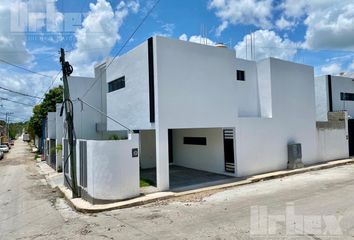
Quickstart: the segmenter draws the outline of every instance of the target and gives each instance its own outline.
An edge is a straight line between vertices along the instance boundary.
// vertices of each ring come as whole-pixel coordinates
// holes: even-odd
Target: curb
[[[63,195],[65,199],[72,208],[81,213],[96,213],[139,206],[151,203],[179,197],[210,191],[231,189],[237,187],[250,184],[294,175],[302,173],[327,169],[345,165],[354,164],[354,159],[345,159],[343,160],[332,161],[315,165],[311,165],[300,169],[279,171],[256,175],[248,177],[243,180],[239,180],[234,182],[228,183],[191,190],[180,192],[162,192],[154,193],[132,199],[103,205],[93,205],[81,199],[72,199],[70,190],[63,186],[58,186],[56,187]],[[88,207],[84,207],[83,205],[88,205]]]

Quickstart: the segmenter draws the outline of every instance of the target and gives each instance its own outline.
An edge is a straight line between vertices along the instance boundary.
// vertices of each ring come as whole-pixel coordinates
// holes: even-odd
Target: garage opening
[[[233,128],[203,128],[199,129],[169,129],[168,134],[169,161],[170,165],[169,170],[169,175],[170,189],[176,191],[182,191],[206,186],[210,186],[233,181],[235,180],[235,157],[234,144],[235,132]],[[156,186],[156,139],[154,130],[149,130],[145,131],[140,131],[141,149],[140,157],[141,167],[141,178],[150,181]]]
[[[223,128],[203,128],[197,129],[176,129],[170,130],[169,143],[170,151],[173,161],[170,167],[170,188],[176,190],[183,190],[197,188],[203,186],[215,185],[233,180],[234,175],[234,171],[230,171],[230,165],[234,158],[233,140],[231,135],[228,133],[226,142]]]

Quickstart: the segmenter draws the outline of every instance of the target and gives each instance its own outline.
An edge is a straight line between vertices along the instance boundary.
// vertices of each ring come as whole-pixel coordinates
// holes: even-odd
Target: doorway
[[[354,156],[354,119],[348,119],[348,134],[349,140],[348,138],[349,148],[349,156]]]

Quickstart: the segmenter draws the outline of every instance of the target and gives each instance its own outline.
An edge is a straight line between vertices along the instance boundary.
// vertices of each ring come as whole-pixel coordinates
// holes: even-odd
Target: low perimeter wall
[[[139,156],[135,154],[139,152],[139,135],[133,134],[126,140],[108,141],[86,140],[78,140],[77,145],[78,181],[83,198],[94,204],[107,203],[135,197],[140,194],[140,183],[139,160]]]
[[[346,112],[328,112],[328,122],[317,122],[316,125],[317,129],[318,151],[320,161],[328,161],[332,160],[348,158],[349,157],[348,138],[348,128],[347,121],[348,121]]]

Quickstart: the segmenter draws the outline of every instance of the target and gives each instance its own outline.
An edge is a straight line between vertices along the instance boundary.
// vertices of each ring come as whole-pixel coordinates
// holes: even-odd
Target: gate
[[[348,132],[349,142],[348,140],[349,146],[349,154],[350,156],[354,156],[354,119],[348,119]]]

